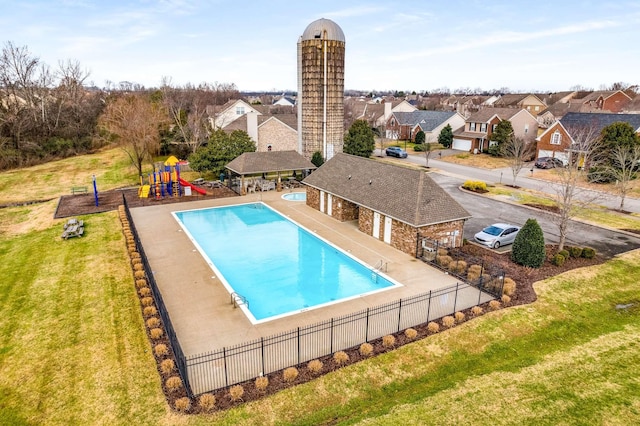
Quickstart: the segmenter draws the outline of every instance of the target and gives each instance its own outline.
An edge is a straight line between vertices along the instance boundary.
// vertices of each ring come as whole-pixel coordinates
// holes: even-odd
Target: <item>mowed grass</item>
[[[51,162],[27,168],[5,171],[0,176],[0,205],[11,203],[54,198],[71,193],[71,188],[75,186],[87,186],[89,191],[93,191],[92,175],[96,175],[98,191],[111,189],[119,187],[139,184],[137,172],[123,149],[113,148],[114,149],[103,150],[95,154],[78,156]]]
[[[52,203],[0,210],[0,222],[5,230],[0,239],[0,414],[0,424],[120,425],[125,424],[222,424],[229,425],[296,424],[304,425],[327,424],[640,424],[640,285],[640,251],[631,252],[599,266],[573,271],[535,285],[540,298],[533,304],[489,313],[447,331],[232,410],[207,415],[185,416],[170,410],[161,391],[161,383],[145,332],[119,221],[115,212],[82,217],[86,224],[86,236],[66,241],[60,239],[61,223],[50,218],[56,205]],[[616,305],[631,305],[617,310]]]

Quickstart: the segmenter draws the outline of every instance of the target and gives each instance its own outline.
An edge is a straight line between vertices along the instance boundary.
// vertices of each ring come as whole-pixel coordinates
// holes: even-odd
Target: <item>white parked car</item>
[[[479,243],[490,247],[495,248],[513,243],[520,228],[519,226],[501,223],[497,223],[485,228],[474,236],[475,241]]]

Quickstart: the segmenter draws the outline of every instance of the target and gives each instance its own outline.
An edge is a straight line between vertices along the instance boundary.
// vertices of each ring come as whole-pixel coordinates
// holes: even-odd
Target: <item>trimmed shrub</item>
[[[449,328],[455,325],[455,319],[451,316],[446,316],[442,318],[442,324],[445,328]]]
[[[169,352],[167,346],[164,344],[157,344],[154,348],[154,352],[156,356],[160,357],[162,356],[166,356]]]
[[[171,373],[174,369],[175,368],[175,364],[173,360],[171,359],[164,359],[160,364],[160,369],[162,373],[167,374]]]
[[[336,364],[340,365],[344,364],[349,361],[349,357],[347,353],[343,351],[339,351],[335,353],[334,354],[333,359]]]
[[[180,377],[178,376],[171,376],[165,381],[165,385],[168,390],[172,392],[179,390],[182,386],[182,381]]]
[[[468,267],[467,274],[467,279],[470,281],[475,281],[479,279],[481,275],[483,269],[481,265],[473,264]]]
[[[440,327],[438,323],[434,322],[429,322],[427,326],[428,331],[432,333],[436,333],[439,332]]]
[[[132,258],[131,261],[132,265],[141,264],[142,262],[140,258]]]
[[[130,245],[128,246],[128,250],[129,252],[131,257],[133,257],[133,253],[137,253],[137,250],[135,246],[134,245]]]
[[[481,181],[478,181],[468,180],[463,183],[462,187],[465,189],[472,191],[481,192],[486,192],[487,190],[487,186],[485,182]]]
[[[395,346],[396,339],[395,338],[393,335],[385,335],[384,337],[383,335],[382,341],[383,347],[387,348],[391,348]]]
[[[458,261],[453,261],[449,263],[448,268],[452,273],[462,274],[466,271],[467,267],[467,265],[466,261],[462,260],[456,260]]]
[[[198,400],[198,404],[201,409],[205,411],[210,411],[215,407],[216,399],[214,395],[212,394],[207,393],[200,396]]]
[[[244,388],[240,385],[234,385],[236,386],[232,386],[229,390],[229,395],[232,401],[237,401],[241,400],[243,395],[244,395]]]
[[[580,247],[572,247],[569,249],[570,257],[575,258],[580,258],[582,255],[583,249]]]
[[[564,249],[560,251],[556,254],[560,254],[561,255],[566,259],[570,257],[570,252],[568,250]]]
[[[418,334],[416,330],[412,328],[407,328],[404,333],[406,338],[409,340],[413,340],[417,337],[417,333]]]
[[[143,267],[142,263],[137,263],[132,265],[134,271],[143,271],[144,269],[144,265]]]
[[[446,255],[438,255],[437,254],[436,259],[437,264],[446,269],[453,260],[451,256]]]
[[[130,253],[130,257],[133,259],[134,258],[141,258],[140,254],[137,251],[135,252]]]
[[[448,254],[448,250],[445,248],[438,248],[437,253],[438,256],[447,256]]]
[[[146,307],[153,305],[153,298],[151,297],[143,297],[141,300],[141,304]]]
[[[139,289],[139,295],[142,297],[146,297],[150,296],[151,292],[151,290],[147,287],[143,287]]]
[[[556,266],[562,266],[565,262],[566,257],[559,253],[552,258],[552,264]]]
[[[503,294],[505,294],[509,296],[513,296],[515,294],[516,290],[516,284],[514,280],[508,277],[506,277],[505,279],[504,277],[503,290]]]
[[[321,371],[323,367],[323,363],[319,360],[315,359],[316,360],[311,360],[307,365],[308,370],[312,372],[317,374]]]
[[[583,248],[582,255],[583,258],[590,259],[594,258],[596,254],[596,250],[592,248],[588,247],[584,247],[586,248]]]
[[[367,343],[362,343],[359,348],[359,351],[360,355],[369,357],[368,356],[372,355],[373,351],[373,347],[371,344]]]
[[[151,338],[155,340],[160,339],[163,335],[163,330],[160,328],[152,328],[154,329],[150,329],[150,334]]]
[[[144,279],[137,279],[135,283],[138,288],[145,287],[147,285],[147,281]]]
[[[174,404],[174,407],[179,411],[183,412],[188,411],[191,407],[191,400],[187,397],[184,397],[177,399]]]
[[[298,376],[299,373],[296,367],[290,367],[285,369],[283,373],[283,377],[284,381],[289,383],[295,381],[295,380]]]
[[[491,300],[489,303],[489,308],[494,311],[500,309],[501,305],[501,302],[497,300]]]
[[[465,321],[466,317],[464,313],[462,312],[457,312],[454,314],[454,318],[457,323],[461,323]]]
[[[264,376],[263,376],[255,378],[255,383],[254,383],[257,390],[262,391],[266,390],[268,386],[269,382],[268,377]]]
[[[482,307],[478,306],[474,306],[471,310],[471,311],[474,316],[478,316],[483,314],[483,310]]]
[[[145,272],[141,270],[134,272],[134,277],[137,279],[144,279],[145,277]]]
[[[512,247],[511,257],[514,262],[521,265],[536,268],[542,266],[546,256],[544,237],[543,232],[538,223],[535,219],[529,219],[518,233]]]
[[[510,297],[507,295],[503,295],[501,299],[502,302],[504,306],[508,305],[511,301],[511,297]]]
[[[153,306],[148,306],[143,309],[143,315],[146,317],[152,316],[157,314],[157,309]]]
[[[160,321],[159,318],[155,317],[150,317],[152,318],[147,319],[146,324],[148,328],[155,328],[159,326],[160,325]]]

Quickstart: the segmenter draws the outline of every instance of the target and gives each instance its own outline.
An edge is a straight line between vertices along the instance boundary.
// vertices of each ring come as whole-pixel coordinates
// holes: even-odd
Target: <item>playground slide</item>
[[[205,190],[190,183],[181,178],[177,179],[179,180],[180,185],[189,187],[194,191],[199,193],[203,195],[206,195],[206,191]]]

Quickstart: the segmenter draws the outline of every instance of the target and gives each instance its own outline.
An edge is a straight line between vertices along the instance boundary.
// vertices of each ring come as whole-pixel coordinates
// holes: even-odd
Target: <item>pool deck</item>
[[[195,355],[287,331],[393,301],[456,284],[456,279],[357,230],[357,221],[342,223],[307,206],[304,202],[283,200],[281,196],[286,192],[269,191],[245,196],[133,208],[131,214],[175,330],[185,355]],[[170,212],[261,201],[294,221],[356,257],[364,263],[373,267],[382,260],[388,263],[386,274],[403,285],[388,290],[258,324],[252,324],[241,309],[232,306],[228,292]],[[264,250],[285,250],[286,248],[273,246]],[[469,299],[478,299],[476,291],[469,295]],[[462,306],[474,306],[474,302],[470,300]],[[483,302],[491,299],[483,294]]]

